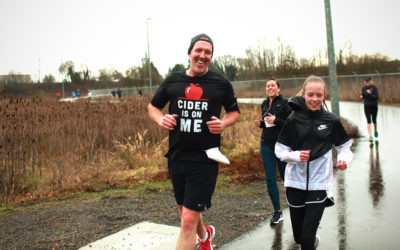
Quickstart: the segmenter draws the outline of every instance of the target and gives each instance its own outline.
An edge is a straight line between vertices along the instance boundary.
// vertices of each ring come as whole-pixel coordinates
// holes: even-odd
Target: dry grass
[[[385,76],[380,79],[378,78],[374,78],[374,82],[379,92],[379,103],[386,104],[400,104],[400,81],[399,77],[395,76]],[[353,101],[360,101],[359,97],[361,93],[361,89],[364,85],[364,84],[361,78],[359,82],[349,79],[344,79],[339,81],[338,86],[339,92],[339,96],[340,100]]]
[[[105,100],[93,102],[61,103],[51,99],[25,99],[9,97],[3,97],[0,101],[0,177],[0,200],[2,204],[12,201],[18,202],[43,198],[53,198],[66,193],[80,191],[95,191],[97,187],[102,185],[115,186],[125,186],[132,182],[168,179],[165,154],[168,147],[168,133],[149,120],[147,112],[149,97],[135,97],[116,102]],[[261,130],[254,126],[254,119],[260,116],[260,105],[242,104],[240,121],[223,132],[221,149],[231,160],[231,166],[222,165],[219,172],[229,176],[230,181],[247,181],[265,178],[259,154],[259,145]]]
[[[111,182],[125,178],[144,166],[149,165],[157,166],[162,158],[161,152],[166,145],[165,140],[167,133],[156,126],[149,126],[149,120],[147,116],[147,106],[149,99],[141,98],[134,98],[115,103],[105,101],[101,102],[61,103],[51,99],[26,99],[10,97],[3,97],[0,103],[1,116],[0,121],[0,182],[1,201],[6,202],[14,199],[18,196],[27,194],[34,197],[67,189],[79,189],[104,181]]]

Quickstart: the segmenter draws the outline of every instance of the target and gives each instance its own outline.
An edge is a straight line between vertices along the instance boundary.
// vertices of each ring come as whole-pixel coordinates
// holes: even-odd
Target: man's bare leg
[[[194,249],[196,242],[196,232],[199,236],[199,238],[204,238],[206,234],[202,217],[200,212],[189,209],[179,205],[178,206],[179,213],[181,217],[181,229],[176,249],[179,250]]]

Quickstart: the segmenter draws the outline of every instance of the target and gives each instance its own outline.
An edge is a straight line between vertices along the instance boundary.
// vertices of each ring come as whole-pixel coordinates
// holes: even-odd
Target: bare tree
[[[45,75],[42,81],[44,83],[54,83],[56,82],[56,78],[51,74],[46,74],[48,75]]]

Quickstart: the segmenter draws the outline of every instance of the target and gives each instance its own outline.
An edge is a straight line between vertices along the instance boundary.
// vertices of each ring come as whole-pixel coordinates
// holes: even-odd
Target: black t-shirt
[[[237,102],[231,83],[220,74],[210,71],[200,77],[190,77],[183,71],[170,74],[158,89],[152,99],[150,104],[162,110],[169,101],[169,114],[178,114],[177,124],[173,130],[169,132],[169,150],[166,156],[170,159],[175,159],[200,162],[208,162],[213,161],[208,159],[204,150],[211,148],[220,146],[220,135],[215,135],[210,133],[208,128],[206,122],[211,120],[212,116],[220,117],[222,105],[227,112],[236,111],[240,111]]]

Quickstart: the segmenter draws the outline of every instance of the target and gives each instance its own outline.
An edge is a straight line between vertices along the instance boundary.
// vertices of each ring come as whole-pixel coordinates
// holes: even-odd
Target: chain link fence
[[[387,73],[381,74],[379,73],[367,74],[339,75],[337,78],[338,83],[339,97],[342,100],[351,100],[355,101],[358,100],[361,93],[361,89],[364,84],[364,77],[368,76],[372,77],[374,83],[378,88],[380,96],[380,101],[387,103],[400,103],[400,73]],[[265,97],[265,84],[268,79],[263,80],[253,80],[232,82],[237,96],[239,97],[252,98],[250,97],[258,98]],[[281,88],[281,93],[285,96],[293,96],[301,91],[306,77],[294,77],[290,78],[278,78]],[[328,98],[330,89],[329,82],[329,76],[321,76],[327,84],[326,89]]]
[[[103,97],[112,97],[112,92],[115,91],[115,97],[117,97],[117,88],[109,88],[105,89],[89,89],[88,92],[89,90],[92,94],[93,99],[94,98]],[[137,95],[139,95],[139,87],[122,87],[124,88],[120,88],[122,98],[123,97],[127,97]],[[149,93],[149,87],[143,87],[143,94],[147,93],[148,95]],[[154,88],[152,89],[157,89],[155,88]]]
[[[361,93],[361,89],[364,84],[364,76],[371,76],[374,84],[378,87],[380,98],[380,102],[387,103],[400,103],[400,72],[396,73],[380,73],[376,71],[374,73],[368,74],[359,74],[355,73],[351,75],[339,75],[337,78],[338,82],[339,100],[355,101],[359,101],[359,97]],[[238,98],[263,98],[266,96],[265,91],[265,85],[267,78],[262,80],[258,80],[236,81],[232,82],[236,94]],[[307,77],[298,77],[294,76],[290,78],[278,78],[281,86],[281,91],[282,95],[288,97],[293,96],[300,92],[304,81]],[[111,89],[96,89],[90,90],[93,97],[112,97],[111,91],[116,89],[109,88]],[[131,87],[127,88],[120,88],[122,92],[122,97],[126,97],[130,96],[139,95],[139,87]],[[144,95],[153,95],[158,86],[153,86],[151,92],[149,86],[143,86],[142,91]],[[321,76],[326,82],[327,99],[329,99],[329,76]]]

